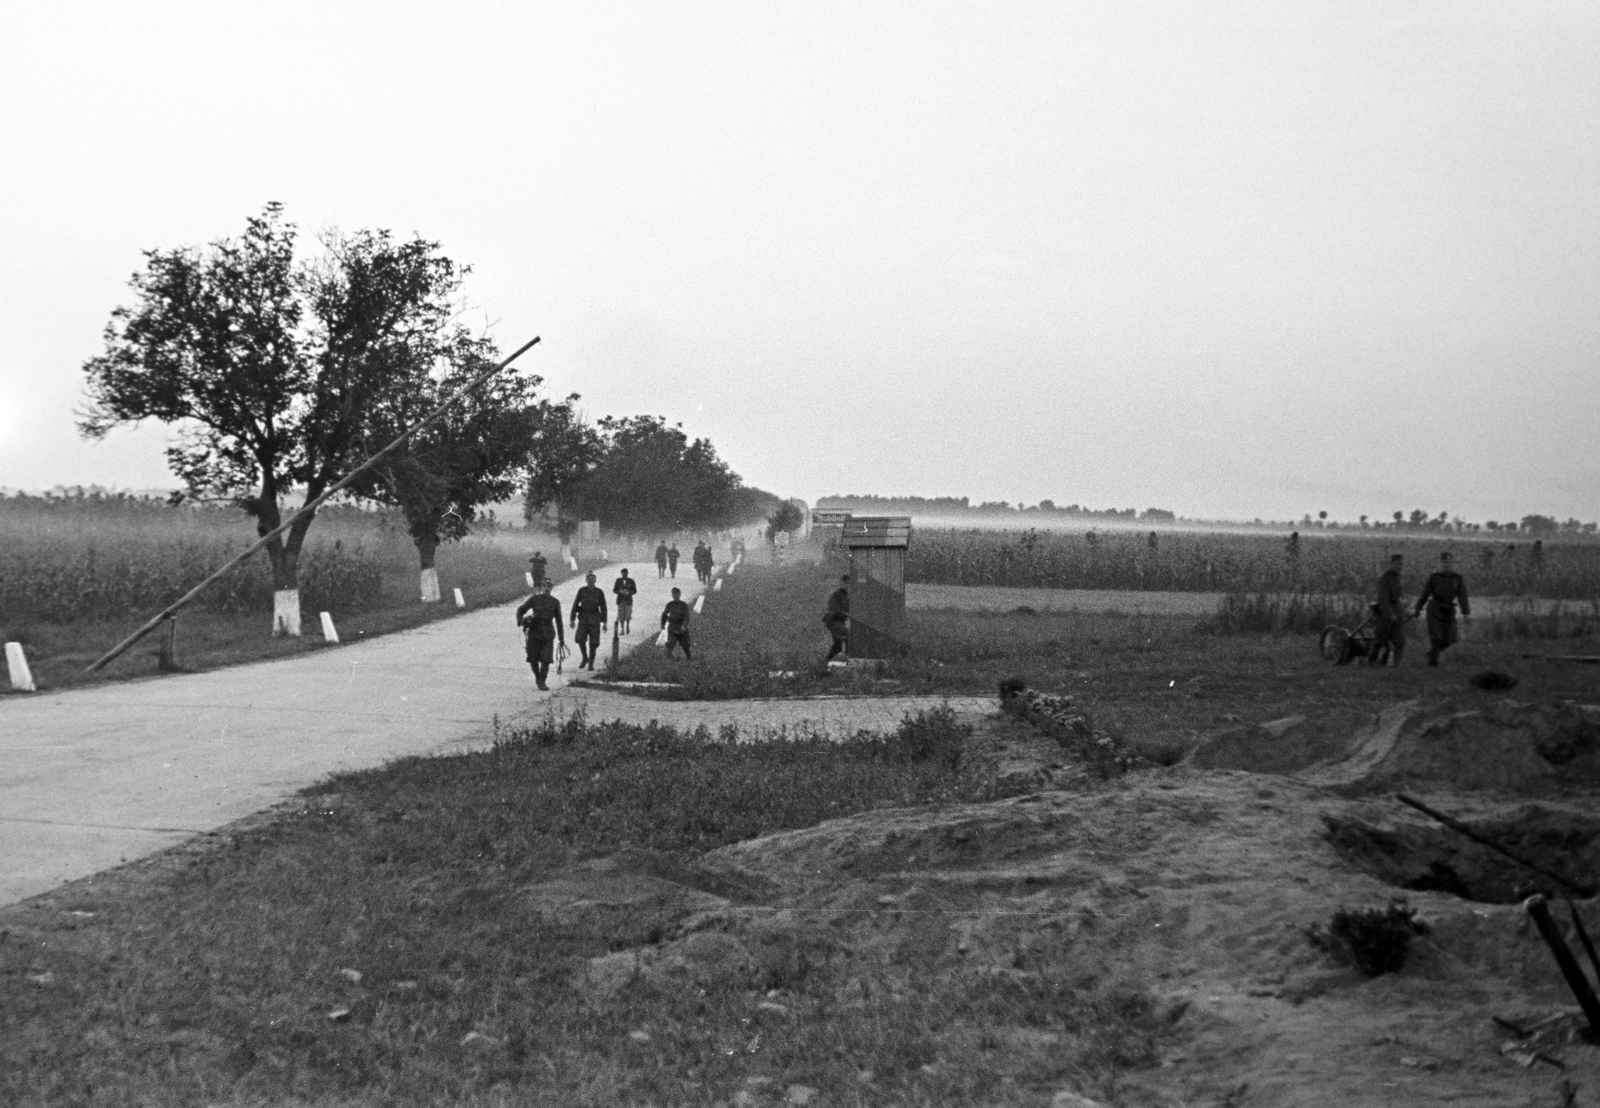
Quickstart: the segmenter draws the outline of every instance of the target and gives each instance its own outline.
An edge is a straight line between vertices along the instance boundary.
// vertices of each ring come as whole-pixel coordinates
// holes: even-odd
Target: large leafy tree
[[[563,508],[580,518],[597,519],[613,530],[636,534],[651,534],[690,528],[726,527],[739,521],[750,500],[738,494],[743,481],[718,456],[713,445],[705,438],[690,440],[679,425],[670,425],[660,416],[639,416],[624,418],[605,417],[599,422],[600,457],[590,472],[570,484]]]
[[[526,479],[524,498],[524,515],[529,522],[550,508],[555,510],[563,542],[577,526],[577,518],[570,509],[570,496],[595,469],[601,460],[605,445],[601,435],[575,406],[580,397],[573,394],[558,404],[552,404],[542,412]]]
[[[441,543],[465,538],[483,505],[508,499],[516,493],[544,447],[544,428],[564,425],[571,416],[571,400],[556,402],[537,398],[540,377],[501,374],[454,405],[442,419],[416,433],[401,447],[385,455],[350,487],[355,493],[400,508],[419,554],[422,599],[430,601],[439,599],[435,554]],[[395,395],[372,419],[373,451],[415,423],[449,394],[500,360],[492,341],[457,332],[442,371],[416,378],[409,390]]]
[[[396,241],[385,230],[326,235],[324,255],[308,262],[296,258],[296,227],[283,219],[281,205],[269,204],[238,239],[222,239],[209,247],[146,251],[146,269],[131,278],[136,303],[115,310],[105,332],[105,353],[85,363],[87,400],[80,428],[88,437],[101,437],[116,425],[153,418],[176,427],[168,462],[194,495],[228,498],[255,518],[260,535],[282,523],[283,498],[300,485],[308,500],[319,495],[360,460],[367,446],[368,415],[441,361],[451,340],[454,300],[467,271],[439,253],[438,244],[420,239]],[[277,598],[273,630],[299,634],[298,563],[311,518],[306,516],[267,546]]]

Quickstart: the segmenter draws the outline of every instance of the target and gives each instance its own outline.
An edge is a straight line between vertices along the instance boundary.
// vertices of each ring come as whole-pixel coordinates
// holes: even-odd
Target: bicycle
[[[1346,665],[1356,658],[1372,656],[1375,642],[1375,631],[1379,621],[1378,604],[1369,604],[1367,617],[1357,628],[1349,629],[1336,625],[1330,625],[1323,630],[1319,638],[1319,652],[1322,658],[1337,665]],[[1378,665],[1388,664],[1391,644],[1385,642],[1377,645],[1378,655],[1372,659]]]

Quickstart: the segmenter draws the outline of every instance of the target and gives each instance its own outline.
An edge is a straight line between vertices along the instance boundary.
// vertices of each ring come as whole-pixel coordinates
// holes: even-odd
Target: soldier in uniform
[[[1454,569],[1452,555],[1447,552],[1440,554],[1440,568],[1430,575],[1414,608],[1414,613],[1421,613],[1426,608],[1427,624],[1430,646],[1427,656],[1429,666],[1437,666],[1440,653],[1458,640],[1459,636],[1456,620],[1456,611],[1458,604],[1462,617],[1470,617],[1470,605],[1463,579]]]
[[[851,578],[846,575],[841,577],[840,587],[830,594],[822,621],[832,637],[832,645],[825,659],[825,664],[846,650],[849,627],[850,602],[848,588]]]
[[[661,626],[667,633],[665,652],[669,657],[675,644],[681,644],[686,660],[691,658],[689,628],[690,608],[681,598],[681,589],[671,588],[671,599],[664,608],[661,617]]]
[[[658,578],[664,578],[666,574],[669,552],[664,540],[662,540],[658,545],[654,553],[655,562],[658,569]]]
[[[1385,649],[1388,664],[1399,666],[1405,643],[1404,626],[1406,618],[1402,597],[1401,574],[1403,567],[1403,554],[1390,555],[1388,569],[1378,578],[1375,604],[1378,620],[1367,661],[1368,666],[1385,665]]]
[[[677,565],[680,558],[680,554],[675,542],[668,549],[666,556],[669,572],[671,577],[675,578]]]
[[[620,568],[620,575],[614,583],[612,590],[616,598],[616,608],[615,621],[621,634],[631,634],[631,615],[635,596],[638,590],[637,582],[629,575],[628,568]]]
[[[535,554],[530,560],[530,573],[533,579],[534,588],[537,589],[540,583],[545,580],[547,563],[542,553],[537,550]]]
[[[580,650],[580,666],[593,670],[600,643],[601,633],[608,621],[607,604],[604,593],[596,585],[596,576],[593,572],[586,574],[586,584],[579,589],[574,599],[571,615],[571,624],[575,631],[575,638]]]
[[[564,633],[561,625],[562,615],[559,601],[551,595],[551,582],[542,579],[536,592],[516,610],[517,625],[524,630],[526,645],[526,656],[536,678],[537,687],[542,690],[548,690],[547,678],[550,665],[554,660],[554,645],[559,641],[564,649]]]

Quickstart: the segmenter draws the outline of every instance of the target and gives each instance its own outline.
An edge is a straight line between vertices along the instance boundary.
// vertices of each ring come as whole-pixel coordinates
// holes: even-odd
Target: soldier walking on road
[[[851,578],[846,575],[841,577],[840,587],[830,594],[822,621],[832,637],[832,645],[825,659],[825,664],[846,651],[850,619],[850,602],[848,588]]]
[[[675,541],[668,550],[666,554],[668,568],[671,577],[675,579],[677,565],[680,558],[680,554]]]
[[[690,608],[681,598],[681,590],[675,587],[671,591],[671,599],[664,608],[661,618],[661,626],[667,633],[667,641],[665,645],[665,653],[670,656],[675,644],[681,644],[686,660],[691,659],[689,630]]]
[[[532,577],[534,588],[537,589],[540,583],[545,580],[547,563],[541,551],[536,551],[535,555],[529,560],[530,566],[530,573]]]
[[[1404,627],[1406,616],[1402,595],[1401,574],[1403,567],[1403,555],[1397,553],[1390,556],[1388,568],[1378,579],[1376,593],[1377,622],[1367,662],[1367,666],[1399,665],[1405,644]]]
[[[586,574],[586,584],[578,590],[574,600],[571,617],[577,643],[580,649],[580,668],[585,667],[593,671],[600,643],[601,632],[607,624],[607,604],[604,592],[595,585],[596,576],[593,572]]]
[[[655,562],[658,569],[658,578],[664,578],[666,575],[669,555],[669,551],[663,539],[658,545],[654,553]]]
[[[537,688],[548,691],[547,678],[550,665],[554,660],[555,645],[558,641],[564,650],[564,636],[560,603],[551,594],[551,582],[544,580],[538,585],[538,591],[515,610],[517,623],[524,631],[526,647],[526,657],[536,678]]]
[[[1463,618],[1470,617],[1470,605],[1463,578],[1453,567],[1453,557],[1448,551],[1440,555],[1440,568],[1430,575],[1414,608],[1414,613],[1421,613],[1426,606],[1427,624],[1430,646],[1427,656],[1429,666],[1437,666],[1440,654],[1460,638],[1456,618],[1457,605]]]
[[[622,568],[619,576],[614,583],[612,590],[616,598],[616,610],[615,619],[619,632],[625,635],[631,633],[631,617],[635,595],[637,594],[638,588],[636,581],[632,579],[627,568]]]

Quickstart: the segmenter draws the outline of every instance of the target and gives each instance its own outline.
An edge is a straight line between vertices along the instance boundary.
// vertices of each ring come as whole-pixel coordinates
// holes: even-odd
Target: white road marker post
[[[5,650],[11,686],[15,691],[30,692],[38,691],[24,653],[23,643],[12,641],[5,644]]]
[[[693,609],[696,613],[702,612],[705,598],[705,594],[703,593],[696,598],[696,599]]]
[[[326,642],[337,645],[340,641],[331,614],[326,611],[321,611],[320,618],[323,634]]]
[[[456,606],[463,609],[467,606],[461,589],[457,586],[453,591]]]
[[[656,638],[656,646],[665,646],[668,638],[668,633],[667,628],[663,627]]]
[[[714,581],[713,590],[720,590],[723,585],[723,579],[719,577]]]
[[[532,588],[536,586],[536,582],[535,582],[531,571],[525,571],[525,577],[526,583],[529,588]]]

